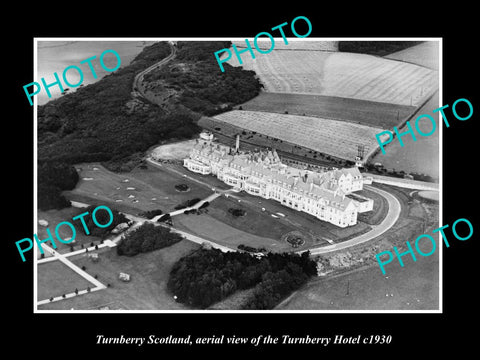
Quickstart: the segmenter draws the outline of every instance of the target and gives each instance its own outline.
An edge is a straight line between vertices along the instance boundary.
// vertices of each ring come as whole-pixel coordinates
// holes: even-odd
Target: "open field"
[[[296,50],[319,51],[338,51],[339,45],[339,41],[324,41],[314,40],[306,38],[301,39],[297,38],[292,38],[288,39],[288,44],[285,44],[284,39],[280,37],[278,38],[274,38],[275,43],[274,48],[276,50]],[[270,39],[264,38],[259,38],[257,42],[257,47],[263,50],[269,50],[272,45]],[[236,45],[237,48],[246,48],[246,44],[245,40],[236,40],[231,42]],[[254,46],[252,38],[249,43]],[[259,55],[260,56],[264,56],[269,54]]]
[[[385,58],[403,61],[419,65],[436,70],[439,70],[439,41],[427,41],[422,43],[405,49],[385,56]]]
[[[139,254],[133,257],[118,256],[115,249],[101,254],[99,262],[93,263],[85,255],[70,259],[78,266],[86,266],[86,271],[93,276],[98,274],[98,280],[105,284],[112,284],[109,288],[54,303],[39,306],[39,310],[64,309],[72,309],[78,310],[97,309],[106,305],[111,309],[138,310],[182,310],[187,308],[175,301],[167,291],[166,285],[171,267],[180,258],[199,248],[197,244],[187,241],[182,241],[171,246],[148,253]],[[123,282],[118,279],[119,272],[125,272],[131,275],[131,282]]]
[[[319,279],[314,279],[276,309],[281,310],[426,310],[434,310],[439,308],[439,261],[438,252],[428,257],[422,257],[415,262],[409,257],[404,257],[405,266],[403,268],[395,261],[387,265],[386,269],[387,273],[383,275],[377,264],[361,270],[331,278]]]
[[[89,286],[93,289],[94,285],[75,272],[59,260],[40,264],[37,265],[37,302],[52,297],[57,297],[69,293],[73,293],[75,289],[84,290]]]
[[[332,155],[340,158],[353,160],[357,154],[357,149],[358,145],[364,145],[368,153],[368,149],[373,150],[377,145],[375,136],[379,131],[379,129],[363,125],[341,121],[304,116],[285,114],[279,114],[260,112],[237,110],[224,113],[215,116],[214,119],[227,123],[255,132],[262,134],[320,152]]]
[[[408,173],[413,172],[426,174],[431,176],[435,179],[439,179],[440,131],[449,131],[444,128],[443,121],[439,121],[439,117],[438,113],[432,113],[432,111],[440,106],[438,92],[436,92],[434,96],[425,103],[415,114],[411,123],[414,123],[416,117],[423,114],[428,114],[434,117],[437,126],[435,132],[431,135],[427,137],[416,135],[417,139],[414,142],[411,136],[404,136],[402,140],[404,144],[402,148],[397,138],[385,147],[386,155],[380,151],[371,158],[369,162],[374,163],[378,162],[384,165],[385,168],[390,169],[403,170]],[[431,130],[431,124],[426,121],[419,122],[421,130],[426,133]],[[400,132],[404,132],[403,128]]]
[[[243,62],[242,67],[247,70],[253,70],[259,77],[267,92],[303,93],[350,98],[372,101],[415,106],[420,104],[438,89],[438,72],[424,67],[404,62],[392,60],[370,55],[338,52],[306,51],[288,51],[274,50],[268,54],[252,59],[249,55],[242,58]],[[232,56],[228,63],[234,66],[240,66],[236,56]]]
[[[241,105],[242,110],[257,111],[262,111],[276,113],[285,113],[299,115],[316,116],[322,118],[341,120],[377,127],[381,129],[390,129],[408,118],[416,108],[411,106],[375,102],[349,98],[344,98],[312,94],[277,93],[261,91],[259,95],[247,102]]]

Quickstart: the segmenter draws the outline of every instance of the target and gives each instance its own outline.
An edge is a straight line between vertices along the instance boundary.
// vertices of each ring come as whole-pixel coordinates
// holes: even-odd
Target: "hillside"
[[[101,162],[109,169],[115,171],[128,171],[138,164],[145,150],[161,141],[190,138],[201,130],[195,123],[202,115],[216,113],[249,99],[258,94],[260,85],[253,72],[235,69],[230,76],[222,74],[211,54],[216,50],[229,46],[228,42],[178,42],[177,56],[158,72],[162,77],[162,84],[166,87],[175,87],[175,95],[166,100],[159,106],[141,98],[132,98],[132,86],[135,75],[170,54],[170,47],[167,42],[159,42],[145,48],[129,65],[114,72],[95,83],[80,88],[76,91],[38,107],[38,163],[53,162],[57,164],[73,164],[83,162]],[[175,73],[175,66],[186,66],[181,77]],[[191,79],[203,79],[195,82],[195,87],[187,82]],[[47,202],[59,204],[56,200]]]
[[[312,94],[410,106],[418,106],[438,89],[438,72],[421,66],[371,55],[353,53],[293,50],[288,51],[274,50],[267,55],[259,56],[254,59],[244,56],[242,68],[254,71],[259,77],[267,92],[281,93]],[[227,62],[233,66],[240,66],[237,57],[233,57]]]
[[[166,107],[160,107],[141,99],[132,100],[131,93],[133,79],[136,73],[165,57],[171,52],[167,43],[161,42],[146,48],[134,60],[130,65],[106,76],[101,80],[38,108],[38,153],[40,161],[51,160],[59,160],[69,163],[103,161],[115,169],[114,163],[127,159],[130,155],[144,150],[162,140],[168,140],[172,138],[189,138],[200,130],[194,122],[205,112],[219,109],[215,106],[220,103],[230,105],[242,102],[256,95],[260,87],[253,73],[236,69],[234,82],[230,76],[222,75],[220,71],[206,71],[214,68],[215,59],[211,57],[212,49],[218,49],[229,45],[222,42],[179,42],[177,56],[166,68],[159,71],[165,86],[177,86],[178,96],[171,99]],[[187,70],[182,71],[182,76],[174,72],[175,64],[186,64]],[[195,82],[195,86],[183,86],[190,80]],[[222,97],[218,88],[222,89],[223,93],[232,95]],[[238,97],[239,89],[247,89]]]

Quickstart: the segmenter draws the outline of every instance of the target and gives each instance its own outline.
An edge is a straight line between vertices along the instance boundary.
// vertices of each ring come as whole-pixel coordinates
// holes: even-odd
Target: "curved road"
[[[399,217],[401,209],[400,203],[396,197],[385,191],[380,189],[369,186],[365,186],[370,190],[379,194],[387,199],[389,206],[388,212],[384,220],[378,225],[372,225],[372,230],[367,233],[358,236],[352,239],[336,244],[308,250],[299,251],[298,253],[302,253],[306,251],[310,251],[311,255],[316,255],[344,249],[360,244],[373,239],[379,236],[391,228],[395,224]]]
[[[171,60],[175,57],[176,53],[176,47],[170,43],[169,43],[171,50],[171,51],[170,55],[137,74],[134,79],[132,86],[132,90],[134,95],[137,95],[142,97],[148,100],[145,95],[142,88],[141,87],[141,83],[143,79],[144,75],[153,70],[158,68]]]

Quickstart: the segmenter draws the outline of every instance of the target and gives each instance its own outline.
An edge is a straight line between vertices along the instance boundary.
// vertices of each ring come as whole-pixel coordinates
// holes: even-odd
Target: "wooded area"
[[[177,300],[190,306],[200,308],[206,308],[239,290],[255,287],[254,295],[243,304],[244,309],[271,309],[283,298],[306,282],[308,278],[317,274],[316,263],[308,257],[310,253],[306,252],[301,255],[290,253],[270,253],[260,259],[247,253],[237,252],[223,252],[217,249],[201,249],[179,260],[172,268],[167,286],[173,295],[177,296]]]

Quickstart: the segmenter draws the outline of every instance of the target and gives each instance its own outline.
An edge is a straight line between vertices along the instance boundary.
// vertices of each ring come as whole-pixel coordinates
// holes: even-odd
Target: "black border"
[[[274,349],[286,354],[311,349],[314,355],[346,349],[356,353],[378,351],[386,355],[401,352],[412,355],[424,351],[432,356],[438,349],[460,348],[464,351],[473,346],[475,323],[471,320],[476,312],[476,292],[475,261],[479,229],[468,242],[452,241],[449,249],[444,248],[443,314],[33,314],[33,263],[31,259],[23,264],[13,242],[33,234],[33,111],[26,101],[22,86],[33,81],[33,37],[124,37],[175,37],[179,36],[198,37],[249,37],[301,15],[308,17],[313,25],[312,37],[443,37],[443,104],[452,104],[457,98],[468,98],[475,108],[473,118],[464,122],[453,120],[450,128],[444,128],[443,165],[444,193],[443,224],[451,224],[459,218],[468,218],[478,228],[478,216],[474,210],[478,197],[473,191],[477,182],[475,141],[479,101],[475,87],[478,76],[476,48],[474,10],[466,5],[444,9],[431,7],[425,10],[405,3],[383,3],[381,7],[371,8],[364,4],[339,4],[338,8],[331,9],[318,3],[295,10],[286,4],[268,7],[262,14],[257,5],[249,6],[244,3],[198,4],[199,10],[180,2],[175,9],[168,9],[160,4],[126,4],[103,9],[86,4],[74,10],[30,9],[22,14],[21,26],[10,28],[4,22],[5,48],[10,55],[3,58],[8,83],[4,88],[4,127],[3,156],[6,180],[3,185],[18,191],[6,191],[4,203],[8,211],[4,224],[5,231],[3,259],[7,261],[3,296],[10,303],[3,309],[13,317],[7,326],[6,344],[13,349],[22,349],[26,345],[36,352],[46,354],[51,350],[64,351],[65,357],[75,353],[78,345],[85,354],[110,354],[118,351],[125,355],[148,351],[157,356],[167,356],[164,350],[173,350],[176,356],[188,351],[213,353],[224,349],[238,354],[243,350],[262,354],[264,350]],[[392,344],[372,347],[356,346],[315,347],[299,346],[205,346],[201,347],[157,346],[137,348],[133,346],[96,346],[96,333],[112,336],[182,335],[205,336],[216,334],[253,336],[263,334],[278,336],[283,334],[316,336],[388,334],[393,336]]]

